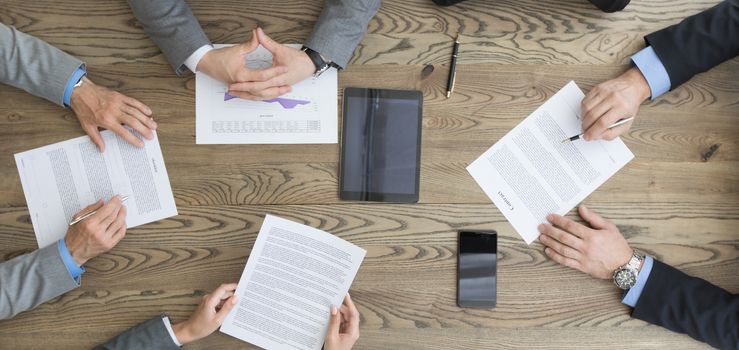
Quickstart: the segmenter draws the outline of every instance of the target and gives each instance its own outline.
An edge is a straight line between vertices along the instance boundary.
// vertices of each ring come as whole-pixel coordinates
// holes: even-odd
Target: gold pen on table
[[[95,214],[98,210],[93,210],[91,211],[79,216],[72,221],[68,226],[72,226],[90,217]],[[121,197],[121,203],[125,202],[129,197],[128,196],[125,196]]]
[[[458,55],[458,51],[460,43],[459,37],[459,33],[458,33],[453,47],[452,60],[451,60],[447,87],[446,98],[450,98],[452,92],[454,88],[456,79],[456,64]]]
[[[611,129],[631,121],[635,118],[633,117],[629,117],[620,120],[613,124],[608,127],[608,129]],[[585,134],[583,133],[576,135],[566,139],[562,140],[562,144],[567,143],[578,140],[579,139]]]

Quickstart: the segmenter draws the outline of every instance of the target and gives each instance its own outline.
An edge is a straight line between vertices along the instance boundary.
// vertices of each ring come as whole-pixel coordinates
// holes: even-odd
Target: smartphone
[[[482,232],[463,231],[459,232],[458,243],[457,303],[459,307],[470,308],[494,308],[496,304],[496,289],[497,235],[496,231]]]

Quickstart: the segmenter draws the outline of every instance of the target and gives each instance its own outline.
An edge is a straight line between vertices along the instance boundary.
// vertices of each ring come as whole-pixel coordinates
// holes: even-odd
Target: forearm
[[[646,42],[653,47],[668,72],[672,88],[679,86],[697,74],[705,71],[727,60],[739,55],[739,0],[727,0],[705,11],[687,18],[677,24],[650,34],[645,37]]]
[[[46,99],[58,105],[63,106],[64,91],[70,78],[77,69],[83,65],[82,61],[58,49],[39,39],[21,32],[14,28],[0,23],[0,82],[22,89],[32,94]]]
[[[347,65],[355,49],[364,36],[369,22],[380,8],[381,0],[326,0],[320,17],[305,45],[310,48],[320,53],[326,58],[334,62],[343,68]]]
[[[702,279],[689,276],[668,265],[655,260],[652,270],[633,311],[632,316],[650,323],[661,326],[676,332],[684,333],[694,338],[719,348],[736,348],[739,344],[739,295],[734,295]]]
[[[6,319],[11,318],[21,312],[32,309],[45,302],[80,286],[71,276],[61,257],[56,244],[52,244],[47,247],[13,259],[0,264],[0,319]]]
[[[95,347],[94,350],[122,350],[127,349],[150,350],[160,350],[179,349],[180,347],[172,338],[166,326],[163,318],[167,316],[157,316],[130,329],[111,339],[105,343]]]
[[[174,69],[177,74],[181,74],[187,70],[184,64],[188,57],[201,47],[211,44],[191,10],[184,0],[127,0],[135,16],[142,24],[145,31],[158,46]]]

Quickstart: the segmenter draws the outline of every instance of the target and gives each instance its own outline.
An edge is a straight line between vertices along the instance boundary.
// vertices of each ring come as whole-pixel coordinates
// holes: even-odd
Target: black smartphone
[[[458,268],[457,303],[459,307],[472,308],[494,308],[496,304],[497,236],[495,231],[482,232],[460,231],[458,239]]]

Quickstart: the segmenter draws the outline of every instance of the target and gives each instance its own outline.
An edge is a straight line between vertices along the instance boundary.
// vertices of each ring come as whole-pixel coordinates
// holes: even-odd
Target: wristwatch
[[[305,46],[300,49],[306,53],[316,67],[313,77],[317,78],[323,73],[330,68],[341,69],[338,65],[331,61],[325,61],[321,54]]]
[[[644,260],[644,255],[641,254],[634,250],[633,255],[627,264],[620,267],[613,273],[613,278],[615,285],[624,290],[627,290],[633,287],[636,283],[637,277],[640,271],[642,263]]]
[[[82,86],[83,85],[83,81],[85,76],[84,74],[79,80],[73,87],[75,89]]]

